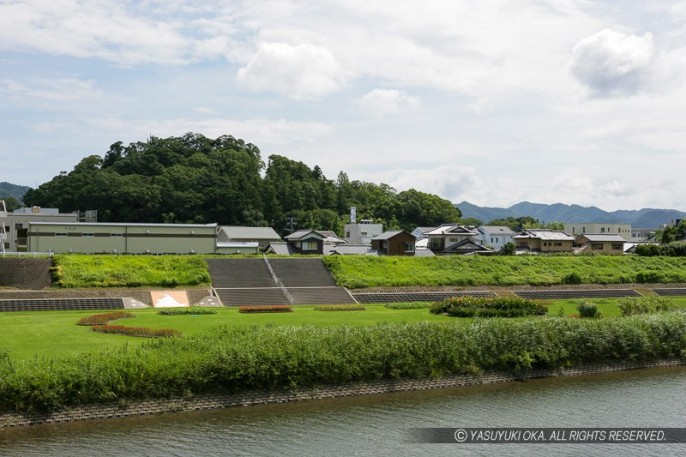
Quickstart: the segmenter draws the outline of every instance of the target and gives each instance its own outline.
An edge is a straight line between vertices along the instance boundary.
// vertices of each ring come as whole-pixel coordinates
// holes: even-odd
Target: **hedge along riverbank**
[[[364,327],[259,327],[215,330],[202,336],[151,341],[138,348],[125,348],[56,361],[36,359],[15,364],[7,355],[0,355],[0,409],[20,412],[53,411],[68,407],[117,401],[121,402],[184,397],[210,393],[238,393],[256,390],[274,390],[384,380],[421,379],[496,371],[523,373],[533,369],[568,367],[586,363],[640,361],[682,358],[686,357],[686,313],[668,313],[612,319],[584,320],[564,318],[540,318],[519,320],[477,319],[469,323],[436,324],[432,323],[392,324]]]

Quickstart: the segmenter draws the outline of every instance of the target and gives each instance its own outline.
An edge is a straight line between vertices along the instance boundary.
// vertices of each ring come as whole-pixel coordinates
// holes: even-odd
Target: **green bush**
[[[407,309],[422,309],[431,308],[432,304],[428,302],[400,302],[396,303],[388,303],[383,306],[390,309],[402,310]]]
[[[293,312],[292,307],[288,305],[248,305],[244,306],[239,306],[239,313],[266,313],[289,312]]]
[[[365,306],[358,304],[335,304],[333,305],[321,305],[315,306],[314,310],[321,311],[355,311],[366,310]]]
[[[519,317],[535,315],[545,315],[548,309],[543,305],[528,299],[517,297],[484,297],[462,296],[448,298],[433,304],[430,309],[431,314],[448,314],[449,316],[460,317]]]
[[[577,310],[581,318],[600,318],[601,314],[598,309],[598,307],[595,303],[583,301],[577,305]]]
[[[562,283],[565,284],[581,284],[582,280],[581,275],[577,272],[572,272],[564,276]]]
[[[618,306],[623,316],[627,316],[639,314],[651,314],[661,312],[679,310],[679,305],[665,297],[657,296],[644,296],[642,297],[629,297],[621,299],[618,303]]]

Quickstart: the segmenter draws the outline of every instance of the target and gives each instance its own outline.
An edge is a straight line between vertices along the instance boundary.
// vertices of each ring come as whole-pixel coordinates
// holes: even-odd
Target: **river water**
[[[200,412],[194,412],[27,427],[0,431],[0,456],[80,457],[183,456],[356,456],[569,455],[625,456],[629,455],[686,456],[686,444],[458,444],[420,444],[409,441],[410,429],[418,427],[580,427],[686,427],[686,366],[563,378],[551,378],[499,384],[272,405],[255,406]]]

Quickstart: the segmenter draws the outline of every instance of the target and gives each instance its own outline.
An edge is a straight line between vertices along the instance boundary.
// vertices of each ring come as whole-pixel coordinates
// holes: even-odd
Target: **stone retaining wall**
[[[402,380],[389,380],[333,386],[277,391],[254,391],[231,395],[199,395],[192,398],[146,401],[121,404],[93,405],[73,408],[50,414],[28,414],[6,413],[0,414],[0,429],[19,426],[132,416],[148,415],[169,412],[204,410],[263,404],[377,394],[401,391],[423,390],[505,382],[524,379],[604,373],[631,369],[676,366],[684,364],[680,359],[649,362],[633,362],[606,364],[592,364],[559,370],[541,369],[518,375],[502,372],[494,372],[477,375],[463,375],[438,378]]]
[[[21,289],[32,289],[37,290],[49,287],[51,283],[50,270],[53,261],[49,258],[2,257],[0,260],[0,287],[15,287]]]

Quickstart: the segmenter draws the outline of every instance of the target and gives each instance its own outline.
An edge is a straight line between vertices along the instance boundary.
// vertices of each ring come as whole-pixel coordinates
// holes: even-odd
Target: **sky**
[[[439,195],[455,203],[465,200],[481,206],[504,207],[520,202],[579,204],[607,209],[671,208],[686,211],[686,2],[670,0],[631,2],[575,0],[337,0],[300,1],[100,0],[0,0],[0,180],[36,188],[90,155],[104,156],[111,144],[199,133],[211,138],[229,134],[258,146],[265,161],[274,153],[321,168],[329,180],[344,170],[350,179],[388,184],[400,192],[411,188]]]

